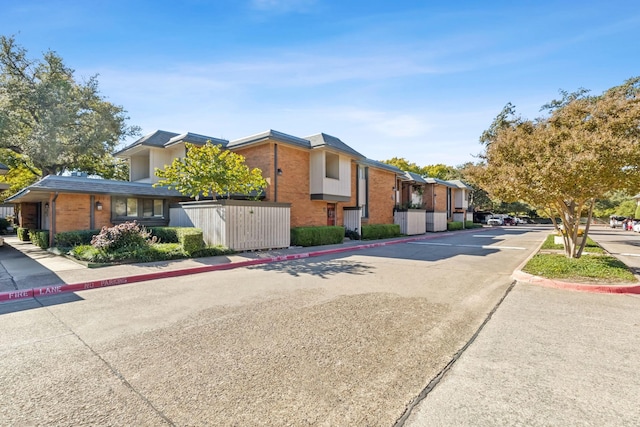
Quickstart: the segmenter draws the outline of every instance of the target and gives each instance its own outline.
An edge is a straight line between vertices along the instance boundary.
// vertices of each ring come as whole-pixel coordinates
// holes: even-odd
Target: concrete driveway
[[[94,290],[5,305],[0,320],[0,395],[0,425],[44,424],[53,425],[109,424],[114,425],[393,425],[426,386],[473,335],[511,285],[510,274],[543,238],[541,231],[493,229],[461,234],[444,234],[426,242],[405,243],[355,252]]]
[[[433,239],[354,252],[100,289],[0,305],[0,425],[315,425],[319,426],[474,425],[636,425],[640,387],[637,330],[640,323],[637,297],[587,294],[511,283],[510,275],[547,235],[548,229],[512,227],[438,236]]]

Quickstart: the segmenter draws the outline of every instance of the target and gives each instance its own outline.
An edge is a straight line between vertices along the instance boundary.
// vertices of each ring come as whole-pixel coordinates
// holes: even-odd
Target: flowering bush
[[[126,222],[109,228],[105,226],[101,229],[100,233],[94,236],[91,240],[91,245],[97,249],[108,250],[131,249],[147,246],[155,241],[143,226],[139,225],[136,221],[131,222]]]

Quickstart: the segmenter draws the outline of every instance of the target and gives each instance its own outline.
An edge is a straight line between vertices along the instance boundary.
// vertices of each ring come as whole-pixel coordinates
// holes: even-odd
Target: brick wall
[[[37,219],[37,205],[34,203],[21,203],[18,216],[18,222],[19,226],[24,228],[31,229],[38,229],[39,225]]]
[[[245,163],[251,168],[259,167],[262,171],[263,175],[269,184],[266,191],[266,201],[291,203],[291,227],[310,226],[323,226],[327,224],[327,201],[311,201],[309,187],[310,179],[309,173],[310,161],[310,151],[300,149],[281,143],[277,143],[277,167],[282,170],[282,174],[277,176],[277,201],[274,174],[275,166],[275,142],[270,142],[265,144],[255,145],[233,151],[245,156]],[[337,206],[338,224],[341,224],[342,216],[341,207]]]
[[[91,228],[90,218],[92,209],[94,214],[94,228],[98,229],[104,226],[112,226],[111,219],[110,196],[106,195],[96,195],[94,203],[92,204],[90,195],[82,194],[60,194],[56,200],[55,206],[56,210],[56,218],[55,233],[77,230],[85,230]],[[95,202],[102,202],[102,211],[95,210]]]
[[[369,167],[369,215],[368,224],[393,224],[393,211],[395,204],[395,192],[393,189],[396,185],[396,177],[395,173],[380,169]]]

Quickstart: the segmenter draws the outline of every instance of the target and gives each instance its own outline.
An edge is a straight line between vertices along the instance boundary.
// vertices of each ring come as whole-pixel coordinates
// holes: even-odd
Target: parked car
[[[515,218],[508,216],[507,216],[503,218],[503,223],[504,225],[517,226],[518,224],[517,220]]]
[[[610,215],[610,228],[622,228],[626,219],[625,217],[621,216],[612,215],[611,217]]]
[[[487,225],[493,226],[497,226],[505,224],[504,223],[503,218],[499,216],[493,215],[487,219]]]

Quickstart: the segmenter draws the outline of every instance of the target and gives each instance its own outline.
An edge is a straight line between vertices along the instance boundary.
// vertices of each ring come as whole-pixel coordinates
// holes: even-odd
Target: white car
[[[487,225],[494,226],[499,226],[504,224],[503,218],[499,216],[490,216],[487,220]]]

